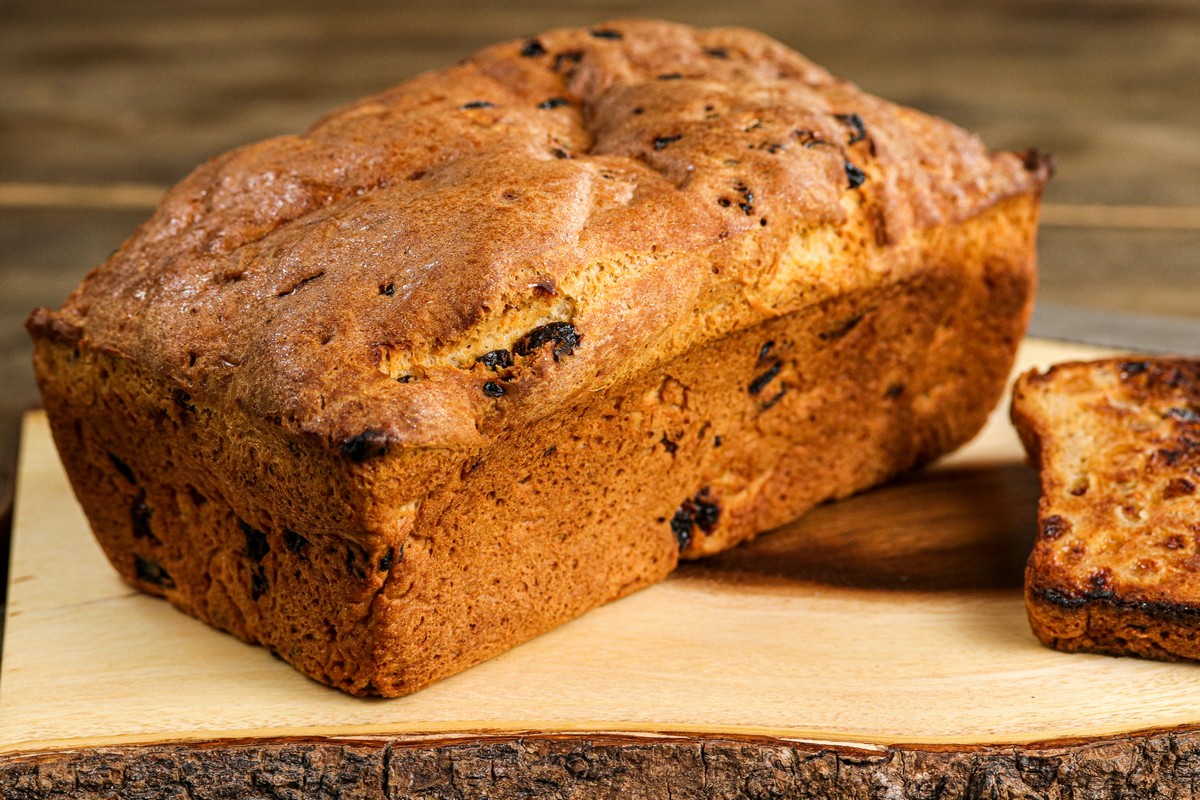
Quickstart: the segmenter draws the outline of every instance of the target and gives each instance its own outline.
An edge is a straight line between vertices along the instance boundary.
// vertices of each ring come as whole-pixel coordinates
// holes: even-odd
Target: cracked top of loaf
[[[239,409],[290,430],[322,437],[354,460],[394,447],[461,447],[482,441],[496,425],[527,423],[706,341],[854,288],[897,277],[913,259],[898,258],[919,231],[964,220],[1011,196],[1039,191],[1049,170],[1041,157],[989,152],[971,135],[943,121],[872,97],[762,34],[740,29],[699,29],[656,21],[618,21],[587,29],[558,30],[485,49],[453,67],[427,74],[331,113],[302,135],[279,137],[237,149],[205,163],[169,192],[155,213],[107,262],[91,273],[57,313],[39,308],[28,323],[33,334],[123,355],[210,408]]]

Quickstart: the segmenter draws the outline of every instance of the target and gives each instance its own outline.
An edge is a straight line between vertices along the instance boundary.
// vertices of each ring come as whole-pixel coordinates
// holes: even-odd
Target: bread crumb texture
[[[1013,417],[1031,454],[1040,466],[1043,495],[1040,503],[1038,536],[1027,569],[1027,594],[1033,629],[1046,644],[1064,649],[1169,658],[1200,658],[1200,505],[1196,493],[1200,477],[1200,362],[1182,358],[1128,358],[1065,364],[1024,376],[1014,389]]]
[[[797,515],[815,503],[858,490],[939,455],[972,435],[998,397],[1028,315],[1034,277],[1034,227],[1049,161],[1036,154],[989,153],[975,138],[947,123],[867,95],[771,39],[753,32],[629,20],[505,43],[329,114],[304,133],[245,146],[205,163],[170,191],[154,215],[56,311],[37,309],[29,320],[40,384],[63,460],[100,542],[125,579],[244,639],[261,642],[308,674],[356,694],[404,694],[667,574],[679,558],[713,553]]]

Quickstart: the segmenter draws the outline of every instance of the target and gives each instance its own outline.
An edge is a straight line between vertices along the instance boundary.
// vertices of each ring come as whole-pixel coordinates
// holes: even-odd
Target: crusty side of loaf
[[[1200,481],[1200,361],[1175,358],[1129,358],[1060,365],[1023,376],[1014,387],[1012,418],[1041,475],[1042,495],[1039,506],[1039,533],[1026,569],[1026,600],[1031,627],[1043,644],[1063,650],[1139,656],[1167,660],[1200,658],[1200,503],[1195,492]]]
[[[1050,167],[1043,157],[990,152],[960,128],[866,95],[774,41],[750,31],[625,21],[506,43],[328,115],[305,134],[245,146],[196,169],[108,262],[93,272],[58,311],[37,310],[30,319],[39,381],[63,461],[98,537],[123,577],[221,628],[266,645],[307,674],[353,693],[401,695],[477,662],[599,604],[663,577],[679,559],[713,553],[797,515],[815,503],[869,486],[948,450],[972,435],[996,400],[1029,313],[1038,200]]]
[[[681,558],[716,552],[785,522],[819,502],[846,495],[937,457],[974,435],[1002,390],[1032,293],[1030,241],[1020,241],[1035,204],[1013,200],[954,231],[931,233],[920,273],[891,285],[848,294],[717,341],[610,392],[584,394],[571,412],[498,435],[487,451],[416,450],[348,468],[326,449],[253,419],[206,407],[130,361],[65,340],[39,343],[39,373],[48,377],[47,408],[63,458],[104,550],[125,580],[240,638],[261,643],[312,677],[356,694],[403,695],[476,663],[596,606],[663,578]],[[1006,238],[1012,260],[996,261],[997,238]]]

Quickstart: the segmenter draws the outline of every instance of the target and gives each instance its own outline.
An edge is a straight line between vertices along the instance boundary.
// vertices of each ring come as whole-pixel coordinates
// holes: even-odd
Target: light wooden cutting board
[[[1038,645],[1026,626],[1020,574],[1035,528],[1037,482],[1008,423],[1006,402],[976,441],[930,471],[844,502],[821,507],[797,523],[717,558],[683,567],[671,580],[599,609],[493,660],[407,698],[358,700],[310,681],[260,648],[243,644],[125,586],[108,567],[71,495],[41,415],[29,415],[24,429],[0,690],[0,795],[7,797],[297,797],[752,796],[909,797],[1116,797],[1123,786],[1196,787],[1200,766],[1200,666],[1056,653]],[[1021,351],[1019,369],[1097,354],[1082,347],[1030,340]]]

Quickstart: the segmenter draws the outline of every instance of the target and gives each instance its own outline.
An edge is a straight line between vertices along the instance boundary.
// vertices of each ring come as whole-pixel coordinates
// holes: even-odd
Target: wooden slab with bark
[[[600,609],[473,669],[404,699],[381,701],[349,697],[305,679],[286,665],[124,586],[103,560],[70,494],[41,416],[29,415],[24,430],[4,657],[0,680],[0,796],[14,800],[53,798],[491,798],[556,797],[1099,798],[1200,796],[1200,666],[1057,653],[1040,646],[1028,631],[1021,592],[1022,566],[1036,528],[1037,476],[1025,463],[1003,406],[975,443],[932,469],[815,512],[748,546],[682,568],[670,580]],[[1080,347],[1032,341],[1023,348],[1019,368],[1099,354]]]

